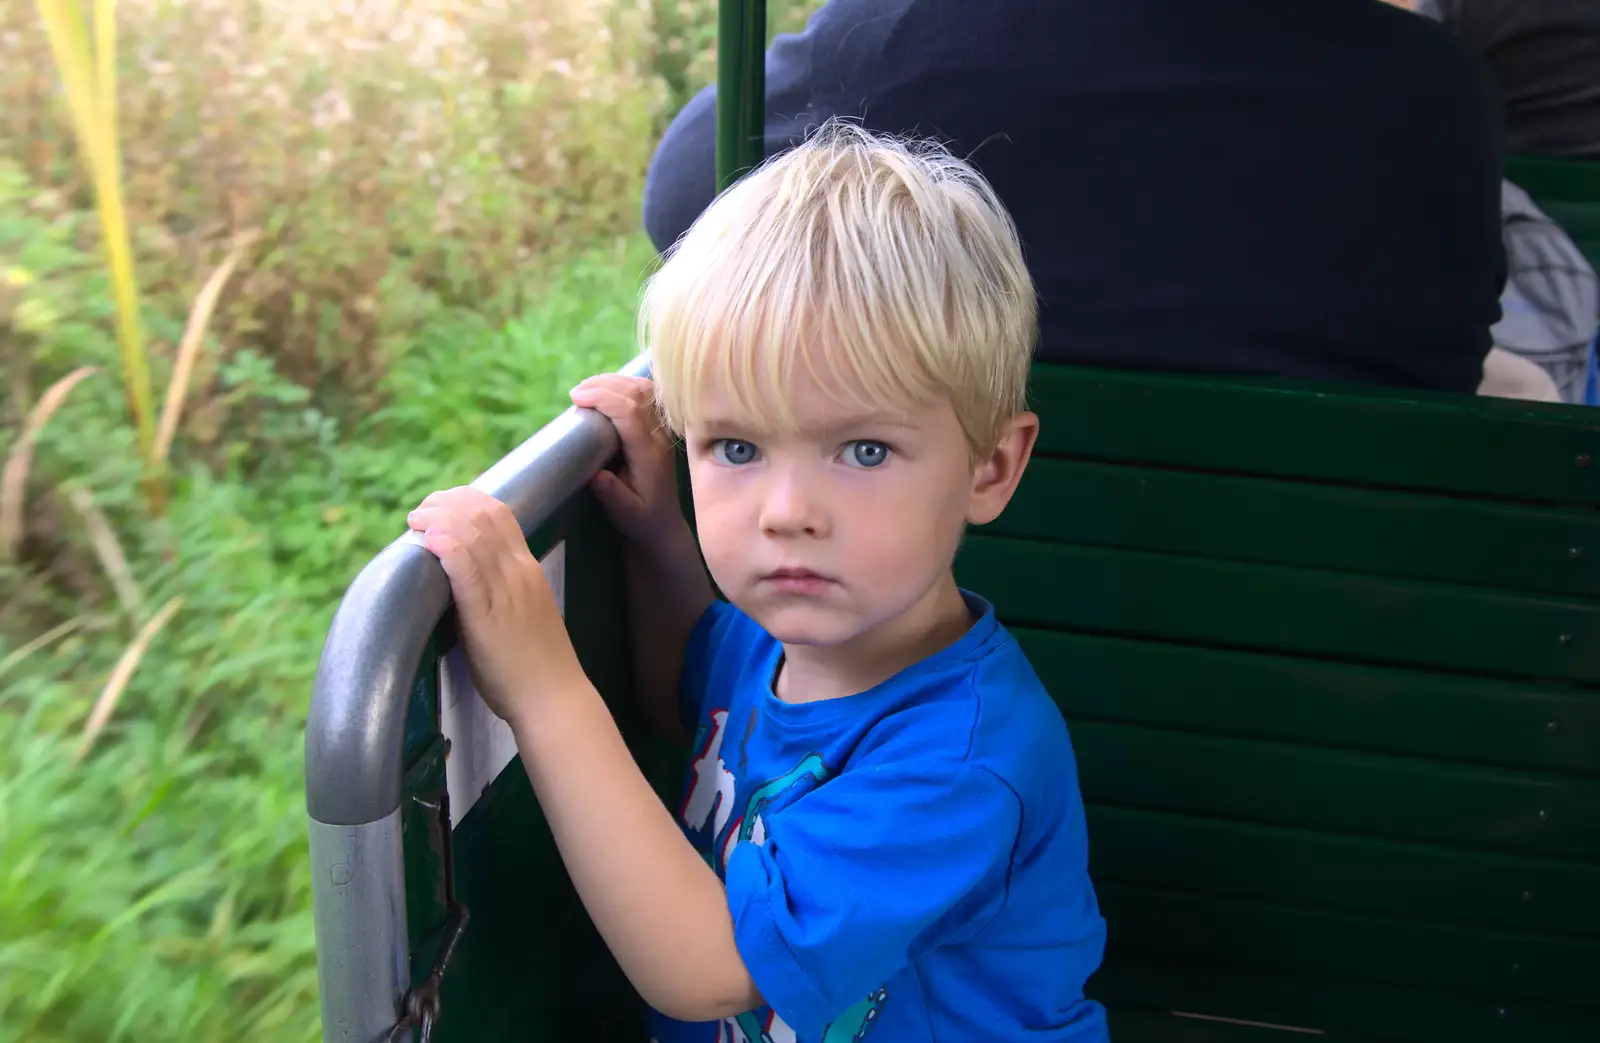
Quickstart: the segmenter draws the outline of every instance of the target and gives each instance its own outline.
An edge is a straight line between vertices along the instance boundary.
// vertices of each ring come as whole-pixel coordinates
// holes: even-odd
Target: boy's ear
[[[1002,513],[1013,494],[1030,457],[1039,432],[1039,419],[1035,413],[1024,411],[1013,415],[1003,429],[995,447],[986,457],[979,459],[973,473],[973,483],[967,518],[969,524],[980,525],[990,523]]]

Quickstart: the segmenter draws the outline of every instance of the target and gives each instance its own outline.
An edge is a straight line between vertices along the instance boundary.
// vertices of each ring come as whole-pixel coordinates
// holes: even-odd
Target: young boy
[[[965,527],[997,518],[1015,489],[1038,433],[1024,395],[1037,324],[1034,293],[1010,219],[974,170],[935,146],[901,144],[837,122],[733,186],[695,223],[648,285],[640,315],[655,382],[607,374],[582,383],[571,398],[612,418],[623,440],[623,471],[598,475],[592,488],[626,538],[639,692],[658,727],[693,738],[693,759],[681,805],[666,810],[632,761],[605,706],[577,663],[550,591],[507,508],[471,489],[433,494],[409,518],[449,573],[476,682],[487,703],[511,724],[526,769],[584,904],[630,980],[656,1011],[651,1035],[662,1043],[1105,1041],[1105,1012],[1081,991],[1101,959],[1105,931],[1088,874],[1084,815],[1067,727],[1022,653],[982,598],[957,588],[951,566]],[[700,548],[679,512],[668,426],[686,444]],[[728,600],[714,600],[707,569]]]

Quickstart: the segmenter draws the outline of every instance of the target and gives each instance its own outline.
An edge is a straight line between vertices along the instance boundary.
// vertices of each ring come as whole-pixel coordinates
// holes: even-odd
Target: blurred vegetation
[[[0,409],[0,902],[0,1041],[320,1039],[301,777],[304,711],[324,630],[349,578],[403,527],[403,512],[429,490],[468,480],[565,406],[569,386],[630,356],[637,285],[653,254],[636,230],[643,174],[659,131],[714,71],[714,0],[121,0],[117,4],[19,0],[0,6],[0,354],[7,374]],[[813,2],[773,3],[773,30],[799,28]]]

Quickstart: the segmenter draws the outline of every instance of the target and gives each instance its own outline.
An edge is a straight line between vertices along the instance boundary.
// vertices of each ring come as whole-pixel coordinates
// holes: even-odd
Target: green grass
[[[638,236],[591,251],[553,275],[521,315],[496,328],[469,312],[441,311],[427,321],[384,379],[387,405],[344,436],[298,409],[299,397],[244,361],[231,379],[283,408],[262,411],[262,422],[279,423],[283,455],[218,470],[195,463],[182,473],[164,538],[128,538],[148,607],[180,594],[184,605],[146,653],[105,734],[84,763],[71,764],[83,719],[133,627],[112,618],[12,663],[0,683],[0,1042],[320,1040],[302,778],[303,721],[323,633],[345,585],[368,558],[402,530],[405,510],[434,488],[467,481],[566,406],[566,390],[587,374],[615,367],[632,354],[635,294],[652,252]],[[76,419],[85,426],[41,449],[77,458],[126,452],[94,417],[107,403],[86,395]],[[0,663],[17,647],[0,635]],[[158,552],[164,545],[180,549],[172,562]]]

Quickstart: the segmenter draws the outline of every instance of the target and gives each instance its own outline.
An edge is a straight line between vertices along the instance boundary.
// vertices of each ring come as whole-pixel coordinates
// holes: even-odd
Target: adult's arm
[[[833,98],[858,96],[864,106],[873,88],[870,82],[884,38],[912,0],[830,0],[813,15],[802,33],[777,35],[766,55],[765,155],[769,157],[801,141],[807,133],[833,115],[858,115],[834,111]],[[659,144],[648,171],[643,200],[643,226],[658,251],[665,251],[682,235],[716,195],[715,152],[716,93],[713,85],[696,94],[672,121]]]

